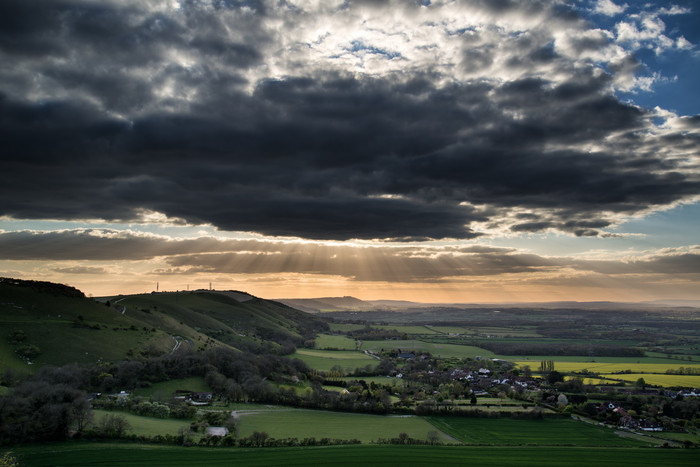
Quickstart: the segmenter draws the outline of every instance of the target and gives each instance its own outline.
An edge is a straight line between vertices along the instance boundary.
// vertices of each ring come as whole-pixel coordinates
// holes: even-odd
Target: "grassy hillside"
[[[70,363],[94,363],[102,361],[116,361],[141,355],[157,355],[181,349],[202,350],[218,346],[225,346],[243,350],[277,351],[283,346],[300,345],[317,331],[327,329],[325,321],[279,303],[264,300],[244,294],[207,292],[181,292],[112,297],[98,301],[86,297],[79,291],[71,287],[43,282],[0,279],[0,368],[29,371],[46,364],[59,365]]]
[[[90,363],[121,360],[131,353],[146,351],[163,353],[170,350],[174,344],[172,337],[162,330],[154,328],[131,316],[121,314],[118,310],[85,297],[75,289],[60,286],[48,287],[44,283],[25,281],[20,282],[3,280],[0,284],[0,361],[3,368],[31,370],[45,364],[61,365],[67,363]]]
[[[112,300],[116,305],[126,308],[126,314],[136,315],[145,322],[167,324],[167,328],[183,337],[192,335],[186,327],[208,337],[211,346],[211,339],[236,348],[254,350],[258,347],[267,345],[273,348],[286,344],[302,345],[304,340],[312,338],[316,332],[327,329],[327,325],[323,320],[280,303],[252,297],[241,302],[229,294],[205,291],[135,295]],[[197,349],[206,349],[206,338],[203,342],[200,335],[190,338]]]

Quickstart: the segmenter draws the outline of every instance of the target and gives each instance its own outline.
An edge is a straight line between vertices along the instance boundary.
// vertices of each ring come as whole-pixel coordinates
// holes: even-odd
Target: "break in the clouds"
[[[225,230],[314,239],[469,239],[495,232],[559,231],[580,236],[595,236],[629,216],[691,200],[699,196],[700,117],[646,108],[618,99],[616,92],[650,89],[656,78],[634,54],[643,47],[657,52],[698,49],[680,33],[663,29],[665,16],[688,13],[682,7],[646,8],[626,18],[627,4],[602,0],[571,5],[558,1],[225,1],[7,1],[0,2],[0,176],[1,214],[22,219],[95,219],[137,221],[144,210]],[[617,18],[615,28],[601,29],[583,16],[590,13]]]
[[[20,231],[0,233],[0,260],[27,260],[49,262],[87,261],[92,262],[106,261],[113,262],[157,260],[150,273],[159,276],[186,276],[227,274],[272,275],[292,273],[341,277],[353,281],[368,282],[372,281],[438,283],[462,278],[547,273],[564,276],[574,271],[610,276],[651,275],[687,276],[693,280],[700,278],[700,247],[675,248],[602,259],[567,257],[548,257],[514,249],[481,245],[419,245],[395,246],[360,244],[300,244],[293,242],[254,239],[228,239],[205,237],[190,239],[173,239],[157,235],[125,231],[92,229],[49,232]],[[63,274],[94,274],[108,272],[102,266],[59,266],[53,270]]]

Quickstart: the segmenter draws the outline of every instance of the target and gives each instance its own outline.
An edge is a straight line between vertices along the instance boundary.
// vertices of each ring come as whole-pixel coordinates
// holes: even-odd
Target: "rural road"
[[[123,315],[125,315],[126,309],[126,307],[124,306],[116,306],[117,310]],[[125,299],[127,297],[124,297],[113,302],[113,305],[115,305],[119,302]]]

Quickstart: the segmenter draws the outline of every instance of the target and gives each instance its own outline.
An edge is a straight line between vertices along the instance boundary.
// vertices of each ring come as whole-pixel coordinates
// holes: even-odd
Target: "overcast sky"
[[[426,301],[491,301],[700,299],[700,13],[694,1],[624,2],[608,0],[488,0],[434,1],[242,0],[160,1],[0,0],[0,275],[66,283],[95,295],[181,289],[204,287],[244,290],[266,298],[344,295]]]

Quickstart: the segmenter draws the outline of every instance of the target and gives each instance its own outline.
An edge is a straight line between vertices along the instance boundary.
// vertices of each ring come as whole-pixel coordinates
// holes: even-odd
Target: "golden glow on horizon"
[[[215,290],[240,290],[262,298],[307,298],[337,296],[351,296],[365,300],[403,300],[428,303],[506,303],[562,301],[604,301],[637,302],[664,298],[697,299],[693,280],[661,281],[657,278],[644,278],[636,277],[613,279],[604,275],[578,275],[567,277],[548,277],[542,274],[513,274],[490,277],[455,278],[442,281],[424,282],[355,281],[341,276],[290,273],[278,274],[194,274],[190,277],[129,273],[88,274],[63,274],[59,272],[46,272],[42,274],[16,274],[12,277],[63,283],[76,287],[89,296],[106,296],[148,293],[155,291],[158,282],[160,291],[178,291],[208,289],[210,282]]]
[[[597,239],[594,248],[566,254],[569,236],[540,237],[538,251],[527,250],[524,245],[499,247],[497,243],[448,240],[406,243],[385,243],[376,241],[328,242],[233,234],[227,236],[203,232],[193,233],[189,227],[171,227],[161,231],[107,228],[102,227],[53,230],[16,230],[27,244],[21,254],[27,257],[55,259],[9,259],[0,261],[0,276],[57,282],[73,286],[92,296],[108,296],[120,294],[151,293],[159,283],[161,291],[208,289],[210,281],[217,290],[241,290],[263,298],[308,298],[328,296],[351,296],[367,300],[385,299],[435,303],[463,302],[482,303],[561,301],[624,301],[629,302],[670,299],[700,300],[700,274],[693,271],[693,258],[700,254],[700,246],[693,245],[671,248],[640,248],[614,249],[607,239]]]

